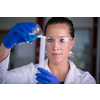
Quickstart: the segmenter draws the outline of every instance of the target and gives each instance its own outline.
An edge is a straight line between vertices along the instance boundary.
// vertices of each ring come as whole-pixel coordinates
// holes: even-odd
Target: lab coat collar
[[[69,64],[70,64],[70,68],[65,80],[65,83],[68,84],[75,80],[76,77],[82,76],[82,75],[78,69],[77,69],[75,65],[72,61],[68,60]],[[44,67],[45,66],[44,68],[50,72],[51,72],[48,66],[48,59],[46,59],[44,65],[45,63]]]

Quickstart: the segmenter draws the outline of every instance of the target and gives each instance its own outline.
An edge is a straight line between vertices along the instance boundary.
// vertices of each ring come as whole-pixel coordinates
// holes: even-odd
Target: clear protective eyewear
[[[61,37],[57,38],[51,37],[46,37],[46,44],[51,46],[55,43],[55,39],[60,46],[67,45],[69,42],[70,44],[73,39],[72,37]]]

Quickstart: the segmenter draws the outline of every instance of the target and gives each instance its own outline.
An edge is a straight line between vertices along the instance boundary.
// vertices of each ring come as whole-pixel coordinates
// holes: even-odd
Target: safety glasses
[[[70,44],[73,39],[72,37],[61,37],[57,38],[51,37],[46,37],[46,44],[50,46],[52,46],[55,42],[55,41],[61,46],[67,45],[69,42]]]

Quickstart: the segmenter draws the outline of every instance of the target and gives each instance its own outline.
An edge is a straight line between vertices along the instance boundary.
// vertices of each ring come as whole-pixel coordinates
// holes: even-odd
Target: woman
[[[34,42],[29,40],[31,39],[30,38],[28,32],[32,32],[31,28],[28,26],[35,27],[36,27],[35,24],[29,23],[26,26],[26,23],[22,24],[19,24],[12,29],[10,33],[7,34],[9,35],[5,37],[2,41],[3,42],[1,46],[0,50],[2,53],[1,55],[0,53],[1,58],[0,59],[1,64],[0,65],[0,83],[12,83],[25,84],[29,83],[30,84],[34,83],[51,84],[90,84],[94,84],[96,83],[94,78],[87,72],[84,72],[77,68],[76,67],[72,61],[68,60],[69,52],[70,50],[73,46],[75,41],[74,34],[74,30],[73,23],[68,18],[60,17],[53,17],[55,18],[51,18],[47,23],[45,29],[46,42],[46,46],[48,57],[49,58],[44,61],[44,65],[42,69],[38,64],[36,65],[35,65],[32,63],[22,67],[14,69],[10,71],[7,71],[9,56],[8,57],[11,48],[13,48],[14,44],[17,43],[25,42],[29,41],[30,42]],[[12,39],[11,36],[14,35],[13,37],[16,35],[13,33],[17,33],[17,38],[19,39],[12,40]],[[11,43],[8,43],[9,38],[11,41]],[[24,31],[25,34],[26,32],[26,35],[22,35]],[[16,29],[17,31],[17,32],[15,31]],[[35,38],[34,36],[33,38]],[[25,39],[26,38],[28,39]],[[26,40],[28,41],[25,41]]]

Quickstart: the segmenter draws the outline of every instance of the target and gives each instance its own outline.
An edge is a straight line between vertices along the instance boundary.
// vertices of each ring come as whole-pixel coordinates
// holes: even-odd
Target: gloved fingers
[[[37,68],[40,72],[45,74],[49,76],[53,76],[51,75],[53,74],[48,71],[42,68]]]
[[[29,31],[30,32],[24,25],[21,25],[19,28],[20,30],[28,35],[29,35]],[[31,29],[31,31],[32,31],[32,30]]]
[[[20,29],[16,29],[18,30],[15,30],[13,38],[17,38],[12,40],[14,41],[13,42],[17,44],[18,44],[25,41],[25,36],[23,35],[19,35],[22,33]],[[21,37],[19,38],[16,37]]]
[[[14,38],[19,37],[21,36],[24,40],[26,36],[21,33],[23,32],[19,29],[17,29],[14,31],[14,35],[17,37]]]
[[[31,44],[35,41],[33,40],[28,42],[30,43]]]
[[[48,84],[48,81],[38,77],[37,76],[36,80],[41,83],[44,84]]]
[[[28,23],[31,27],[36,28],[38,26],[34,23],[30,22]]]
[[[38,82],[37,84],[42,84]]]
[[[22,22],[22,26],[20,26],[21,29],[24,33],[25,38],[26,36],[25,41],[27,42],[28,40],[30,44],[31,43],[36,39],[39,37],[36,35],[30,35],[30,32],[31,34],[34,30],[33,27],[36,27],[36,24],[32,23],[28,23],[24,22],[23,24]]]
[[[21,23],[17,23],[12,29],[22,26],[22,25],[26,27],[29,31],[29,32],[33,32],[33,28],[36,28],[38,26],[34,23],[30,22],[26,23],[28,22],[25,22]]]
[[[36,75],[39,79],[40,78],[47,80],[49,83],[51,81],[51,77],[42,73],[36,73]]]
[[[29,37],[29,33],[27,29],[22,25],[22,26],[19,27],[19,28],[21,31],[20,35],[23,37],[24,34],[26,40],[29,41],[30,40]]]
[[[33,27],[28,23],[25,22],[21,24],[26,28],[28,32],[32,33],[33,31]]]
[[[14,43],[18,44],[21,43],[26,42],[25,39],[26,38],[21,37],[19,39],[18,37],[15,41],[17,42]]]

